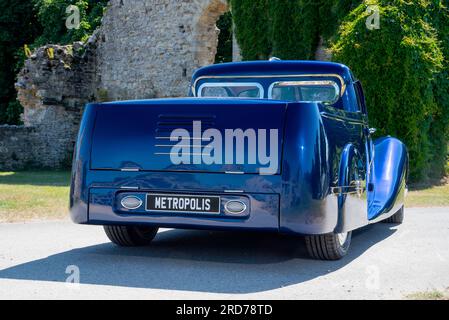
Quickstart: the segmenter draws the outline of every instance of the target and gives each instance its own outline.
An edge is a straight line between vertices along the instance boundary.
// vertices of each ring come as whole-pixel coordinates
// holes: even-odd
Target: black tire
[[[306,236],[305,239],[308,252],[311,257],[315,259],[324,260],[338,260],[344,257],[348,252],[351,242],[352,232],[348,232],[345,239],[342,239],[343,235],[342,233],[341,235],[337,234],[315,235]]]
[[[104,226],[105,232],[110,241],[119,246],[127,247],[131,247],[146,246],[150,244],[156,235],[158,231],[158,227],[154,227],[116,226]]]
[[[397,211],[394,215],[382,221],[383,223],[398,224],[402,224],[404,220],[404,207],[401,207],[401,209]]]

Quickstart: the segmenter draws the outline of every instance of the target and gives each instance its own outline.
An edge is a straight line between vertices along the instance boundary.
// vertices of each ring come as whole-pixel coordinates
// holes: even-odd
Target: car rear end
[[[80,130],[74,158],[71,191],[71,217],[74,222],[85,224],[120,226],[145,226],[202,229],[247,229],[263,231],[279,231],[283,136],[287,103],[279,101],[226,99],[172,99],[160,100],[91,104],[86,108]],[[217,145],[222,144],[223,160],[230,154],[225,145],[230,142],[225,138],[227,130],[254,131],[256,135],[265,130],[268,143],[264,151],[277,159],[277,167],[268,174],[262,170],[267,168],[266,158],[257,158],[253,161],[235,162],[224,161],[205,164],[201,156],[213,139],[204,136],[210,128],[222,133],[224,138]],[[184,163],[173,163],[173,148],[177,144],[191,160]],[[176,129],[188,133],[190,138],[179,141],[171,140],[171,135]],[[257,144],[254,150],[246,143],[249,158],[253,152],[259,154],[261,145]],[[239,152],[234,145],[232,152],[236,158]],[[200,124],[200,136],[197,131],[195,124]],[[277,135],[269,136],[275,130]]]

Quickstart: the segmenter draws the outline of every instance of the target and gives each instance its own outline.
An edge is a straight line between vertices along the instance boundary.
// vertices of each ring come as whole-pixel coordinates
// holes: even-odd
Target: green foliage
[[[23,108],[22,106],[18,100],[14,100],[9,102],[7,107],[6,110],[5,117],[6,115],[6,122],[12,124],[21,124],[21,120],[20,116],[23,112]]]
[[[227,12],[218,19],[217,23],[217,27],[220,31],[218,42],[217,53],[215,59],[215,63],[219,63],[230,62],[232,61],[233,37],[233,29],[232,16],[231,12]]]
[[[435,98],[437,105],[437,109],[433,116],[430,127],[429,139],[431,142],[432,157],[430,161],[430,178],[439,178],[447,173],[448,153],[449,129],[449,4],[446,0],[444,5],[442,0],[431,0],[429,5],[430,9],[426,18],[430,20],[439,33],[439,38],[444,57],[444,63],[443,61],[444,70],[438,75],[433,83],[433,87]]]
[[[441,49],[437,31],[427,20],[428,5],[427,1],[410,2],[402,0],[389,1],[375,0],[370,2],[379,6],[381,15],[381,25],[379,30],[368,31],[365,24],[368,17],[365,5],[361,5],[349,14],[341,27],[333,50],[335,59],[348,65],[364,84],[371,123],[379,129],[379,135],[391,134],[401,139],[408,146],[410,157],[411,178],[416,181],[427,178],[431,169],[430,163],[436,151],[430,146],[437,141],[430,141],[430,132],[439,108],[434,93],[434,80],[440,77],[443,66],[443,53]]]
[[[231,4],[236,28],[236,36],[242,51],[243,60],[264,60],[271,56],[275,56],[285,60],[292,59],[313,59],[321,36],[327,39],[334,35],[338,23],[347,12],[363,0],[346,0],[342,1],[330,0],[278,0],[274,1],[262,0],[231,0]]]
[[[406,143],[410,152],[411,166],[411,177],[414,181],[429,178],[437,178],[444,175],[447,162],[447,146],[449,138],[449,19],[448,2],[444,0],[314,0],[281,0],[273,1],[231,0],[237,39],[240,44],[244,60],[265,59],[272,55],[285,59],[313,59],[320,37],[333,49],[334,59],[349,66],[360,79],[364,86],[372,125],[378,128],[378,135],[395,135]],[[379,5],[381,13],[381,29],[368,31],[366,24],[368,16],[367,5]]]
[[[20,48],[25,44],[31,42],[41,30],[31,1],[12,0],[0,0],[0,124],[17,124],[19,118],[17,114],[21,110],[21,106],[16,100],[16,94],[14,86],[15,79],[18,48]]]
[[[231,0],[232,11],[233,11],[234,23],[236,27],[236,37],[242,51],[242,56],[244,60],[254,60],[267,59],[270,55],[272,51],[272,42],[270,38],[270,20],[268,6],[270,2],[269,0]]]
[[[372,125],[378,128],[379,135],[391,134],[403,140],[409,148],[411,160],[411,175],[414,180],[439,177],[445,173],[444,168],[447,163],[447,151],[449,135],[449,12],[447,0],[276,0],[230,0],[237,37],[244,60],[266,59],[275,56],[285,59],[313,59],[320,37],[333,49],[334,59],[348,65],[361,80],[365,89]],[[28,44],[32,48],[49,43],[66,44],[76,41],[85,41],[100,23],[107,0],[0,0],[0,123],[16,124],[20,122],[21,105],[17,102],[14,86],[15,76],[24,62],[23,44]],[[231,14],[225,14],[217,23],[221,30],[216,62],[229,61],[232,54],[232,29]],[[365,24],[368,15],[366,4],[378,5],[381,10],[381,29],[368,31]],[[68,30],[65,25],[67,5],[77,5],[80,10],[80,29]]]
[[[271,18],[271,39],[273,47],[273,55],[287,60],[296,59],[312,59],[314,55],[314,50],[318,44],[319,36],[319,10],[318,12],[319,1],[309,0],[278,0],[270,2],[269,10]]]
[[[19,124],[22,107],[16,100],[16,93],[14,85],[16,75],[23,65],[25,58],[23,47],[26,43],[31,49],[49,43],[56,44],[66,44],[76,41],[85,41],[93,31],[100,23],[107,0],[0,0],[0,124]],[[65,23],[67,18],[66,7],[73,4],[78,6],[80,10],[80,29],[67,30]]]
[[[56,44],[67,44],[76,41],[85,41],[100,23],[104,8],[107,4],[107,0],[34,0],[38,13],[38,17],[39,21],[43,27],[43,31],[39,38],[34,43],[39,46],[49,43]],[[79,8],[80,16],[80,25],[79,29],[74,29],[68,30],[66,27],[66,20],[70,13],[66,13],[66,8],[70,5],[74,5]]]

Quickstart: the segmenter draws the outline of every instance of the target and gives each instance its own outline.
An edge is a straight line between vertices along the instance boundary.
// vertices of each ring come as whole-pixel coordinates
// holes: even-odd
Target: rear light
[[[228,201],[225,205],[225,209],[227,213],[232,214],[240,214],[244,212],[247,208],[246,204],[244,202],[236,200],[230,200],[232,201]]]
[[[141,207],[143,203],[143,202],[140,198],[133,196],[129,196],[124,198],[121,200],[121,205],[125,208],[129,210],[135,210]]]

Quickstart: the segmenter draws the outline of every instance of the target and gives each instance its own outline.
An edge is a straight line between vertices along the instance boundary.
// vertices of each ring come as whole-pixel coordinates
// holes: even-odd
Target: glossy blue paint
[[[178,99],[176,100],[157,100],[96,105],[96,124],[92,138],[92,150],[91,169],[100,170],[119,170],[125,168],[132,168],[148,171],[218,172],[239,171],[247,173],[259,173],[258,169],[262,166],[258,161],[254,164],[190,164],[174,165],[169,156],[165,154],[170,152],[170,146],[175,144],[169,140],[172,131],[179,128],[186,129],[193,137],[193,121],[201,121],[202,130],[210,128],[218,129],[224,134],[225,129],[240,129],[244,131],[251,128],[264,129],[276,129],[283,133],[286,106],[286,102],[248,100],[240,101],[209,99]],[[282,145],[282,136],[278,136],[277,144]],[[118,150],[127,157],[116,156]],[[277,157],[282,158],[280,148]]]
[[[408,157],[405,145],[397,139],[390,137],[386,137],[374,141],[375,151],[375,159],[373,173],[371,177],[374,188],[373,192],[370,192],[368,199],[369,207],[368,218],[371,220],[376,220],[376,218],[383,217],[385,213],[396,212],[403,204],[403,199],[406,186],[406,182],[408,171]]]
[[[342,97],[333,105],[308,102],[293,102],[269,100],[215,99],[200,99],[193,97],[182,99],[161,99],[94,104],[87,105],[82,121],[73,162],[70,205],[72,221],[85,224],[150,225],[179,228],[222,229],[246,229],[299,234],[320,234],[350,231],[391,216],[403,205],[407,174],[407,152],[405,146],[396,139],[388,137],[373,142],[369,134],[368,120],[361,99],[357,99],[353,76],[347,67],[339,64],[320,62],[285,61],[281,62],[253,62],[226,64],[207,67],[195,72],[191,85],[199,86],[204,81],[224,81],[219,77],[226,76],[226,81],[241,81],[241,76],[261,84],[266,92],[272,82],[287,79],[292,75],[319,74],[336,74],[344,79],[346,89]],[[158,154],[165,148],[158,138],[167,137],[172,129],[181,127],[191,131],[191,122],[201,120],[205,126],[222,131],[226,129],[279,129],[279,155],[280,165],[276,175],[258,175],[260,163],[236,165],[212,165],[196,164],[176,166],[171,163],[169,157]],[[163,214],[151,214],[142,209],[126,210],[120,206],[121,198],[133,195],[143,201],[148,192],[156,193],[214,195],[222,196],[221,215]],[[224,203],[230,200],[244,201],[248,209],[239,216],[227,215],[223,209]]]

